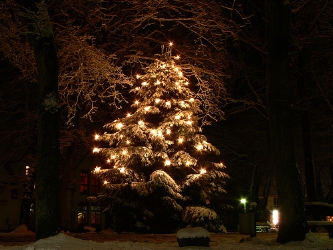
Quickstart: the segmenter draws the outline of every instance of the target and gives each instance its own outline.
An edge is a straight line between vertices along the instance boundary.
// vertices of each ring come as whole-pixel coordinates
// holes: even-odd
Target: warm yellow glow
[[[190,121],[185,122],[189,125],[193,125],[191,124],[194,122]]]
[[[130,144],[130,141],[128,140],[125,142],[128,144]]]
[[[144,122],[141,120],[138,122],[139,126],[144,126]]]
[[[178,87],[179,83],[177,80],[175,83]]]
[[[185,85],[189,85],[189,82],[187,81],[186,80]]]
[[[166,166],[170,166],[171,162],[170,160],[166,160],[165,163]]]
[[[180,70],[178,69],[180,68],[176,67],[173,69],[177,72]]]
[[[98,148],[94,148],[93,151],[93,153],[97,153],[101,150]]]
[[[137,106],[139,103],[139,101],[136,100],[135,103]]]
[[[138,79],[141,77],[138,73],[136,76],[137,80]]]
[[[171,42],[170,41],[169,46],[173,46],[173,42]]]
[[[97,134],[95,136],[95,140],[98,140],[100,136]]]
[[[155,98],[155,103],[159,103],[161,100],[157,98],[156,100]]]
[[[144,109],[146,110],[144,111],[149,111],[150,110],[150,106],[146,106]]]
[[[143,82],[142,83],[143,86],[147,86],[149,84],[145,81]]]
[[[107,163],[110,163],[112,161],[109,159],[107,159]]]
[[[109,182],[105,180],[104,183],[104,185],[108,184]]]
[[[279,220],[279,214],[278,210],[273,210],[272,213],[272,221],[274,225],[274,226],[278,224]]]
[[[182,74],[184,73],[180,72],[178,73],[179,77],[182,77],[184,75]]]
[[[181,143],[179,144],[183,143],[184,139],[181,137],[178,138],[178,143]]]
[[[124,149],[122,152],[123,155],[126,155],[127,153],[126,149],[125,151]]]
[[[166,106],[171,107],[171,103],[172,102],[168,101],[166,102]]]
[[[186,161],[186,166],[189,166],[190,165],[190,161]]]
[[[130,117],[132,115],[129,113],[127,113],[127,117]]]
[[[189,102],[190,100],[190,102],[194,102],[194,98],[190,98]]]
[[[176,120],[180,119],[180,115],[176,115],[175,118]]]
[[[166,132],[168,135],[171,134],[171,130],[169,129],[167,129]]]
[[[111,159],[115,159],[116,157],[117,156],[113,155],[112,154]]]
[[[138,91],[140,88],[141,87],[137,87],[134,89]]]
[[[123,126],[123,124],[121,123],[117,123],[116,127],[119,131]]]
[[[155,84],[158,85],[160,84],[160,81],[158,79]]]
[[[201,169],[200,172],[200,174],[205,174],[206,172],[206,170],[205,169]]]
[[[122,173],[124,173],[125,172],[125,168],[123,167],[118,170]]]
[[[163,135],[162,131],[158,130],[157,134],[159,137],[163,137]]]
[[[28,166],[26,166],[26,175],[30,174],[29,173],[29,171],[30,167]]]
[[[180,57],[178,54],[176,57],[175,55],[175,59],[178,59],[176,60],[180,59]]]
[[[203,149],[203,145],[202,144],[198,144],[197,146],[196,144],[196,149],[200,151],[201,150]]]
[[[98,171],[99,173],[101,168],[97,166],[96,166],[94,170],[94,172],[98,173]]]

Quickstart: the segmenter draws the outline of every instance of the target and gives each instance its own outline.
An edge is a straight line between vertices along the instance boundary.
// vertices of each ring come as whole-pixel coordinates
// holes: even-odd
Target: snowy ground
[[[136,234],[131,235],[130,241],[124,241],[123,237],[121,241],[117,241],[117,235],[113,233],[111,238],[111,232],[104,231],[99,234],[90,234],[92,240],[96,235],[112,239],[112,241],[98,242],[91,240],[84,240],[73,237],[74,235],[62,233],[56,236],[50,237],[30,244],[22,245],[3,246],[0,240],[0,250],[56,250],[60,249],[77,250],[164,250],[172,250],[176,249],[193,250],[202,250],[206,249],[217,250],[241,250],[246,249],[250,250],[257,249],[276,249],[299,250],[313,249],[314,250],[333,250],[333,239],[329,239],[326,233],[307,233],[307,239],[302,242],[293,242],[283,245],[276,244],[274,239],[267,239],[264,233],[256,235],[258,237],[250,238],[236,234],[221,234],[218,236],[210,233],[211,237],[210,247],[184,247],[180,248],[177,243],[176,235],[168,235],[168,237],[164,237],[156,235],[153,237],[146,237]],[[28,231],[24,233],[23,229],[9,233],[0,233],[0,239],[10,238],[15,239],[15,237],[33,236],[33,233]],[[242,243],[240,243],[238,239],[241,239]],[[239,238],[236,239],[235,235]]]

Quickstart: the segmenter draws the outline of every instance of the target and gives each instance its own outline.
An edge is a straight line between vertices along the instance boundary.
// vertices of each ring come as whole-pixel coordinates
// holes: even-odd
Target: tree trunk
[[[59,141],[60,137],[59,126],[59,119],[58,82],[58,64],[54,44],[52,27],[49,18],[47,7],[43,0],[27,1],[25,0],[20,3],[28,10],[25,14],[29,24],[29,36],[34,52],[37,65],[38,75],[38,146],[36,180],[36,240],[58,234],[60,231],[60,209],[59,186],[59,162],[60,156]]]
[[[306,73],[310,70],[306,67],[306,58],[308,52],[306,48],[304,48],[300,51],[299,60],[299,69],[300,75],[298,78],[298,92],[301,102],[301,119],[302,131],[303,143],[304,165],[306,182],[306,186],[307,200],[310,201],[316,201],[315,178],[312,155],[311,133],[310,131],[309,116],[308,105],[306,102],[306,98],[305,85],[306,79],[310,79],[308,73]]]
[[[272,166],[274,166],[279,202],[280,217],[279,222],[279,231],[277,241],[280,243],[286,243],[290,241],[304,240],[307,230],[304,203],[300,175],[296,162],[293,142],[292,127],[291,104],[291,88],[289,66],[290,62],[289,57],[290,33],[290,5],[289,1],[283,0],[271,0],[270,2],[268,18],[269,22],[268,35],[269,59],[269,75],[268,98],[269,120],[271,143],[271,154]]]

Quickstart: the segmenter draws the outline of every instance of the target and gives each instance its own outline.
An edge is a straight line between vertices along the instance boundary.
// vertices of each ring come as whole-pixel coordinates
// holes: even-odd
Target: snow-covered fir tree
[[[210,208],[210,199],[225,192],[223,188],[227,175],[222,170],[226,167],[221,163],[216,163],[205,160],[207,156],[219,154],[218,149],[208,142],[202,131],[200,124],[201,104],[192,90],[190,82],[184,75],[181,68],[175,62],[178,58],[171,55],[171,46],[145,69],[145,75],[137,75],[137,83],[131,90],[136,97],[132,105],[132,112],[105,125],[106,132],[100,135],[96,135],[95,139],[100,142],[100,146],[93,151],[106,157],[106,165],[96,167],[93,171],[104,183],[104,192],[90,199],[101,204],[109,214],[109,224],[117,231],[156,232],[173,232],[178,228],[185,226],[203,226],[210,230],[218,230],[222,224],[215,211]]]

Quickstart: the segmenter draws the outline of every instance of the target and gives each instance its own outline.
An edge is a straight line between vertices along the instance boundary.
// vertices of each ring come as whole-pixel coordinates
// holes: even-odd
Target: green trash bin
[[[254,213],[240,213],[239,216],[239,232],[240,234],[251,235],[255,234],[255,227],[254,222],[255,224],[254,217]]]

